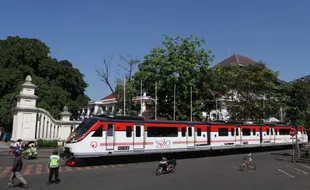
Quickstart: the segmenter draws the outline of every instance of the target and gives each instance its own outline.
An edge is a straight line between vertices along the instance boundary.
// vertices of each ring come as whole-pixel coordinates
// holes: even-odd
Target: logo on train
[[[96,148],[98,145],[98,143],[94,141],[90,143],[90,145],[92,148]]]
[[[171,146],[171,141],[169,140],[164,139],[162,140],[157,140],[156,143],[156,148],[170,148]]]

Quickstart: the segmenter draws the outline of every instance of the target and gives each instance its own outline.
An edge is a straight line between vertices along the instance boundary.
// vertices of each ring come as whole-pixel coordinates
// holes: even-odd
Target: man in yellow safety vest
[[[60,156],[58,155],[58,151],[56,150],[54,150],[52,155],[50,157],[49,170],[50,168],[49,175],[48,184],[49,186],[52,182],[53,175],[55,174],[55,182],[57,185],[60,181],[59,176],[59,164]]]

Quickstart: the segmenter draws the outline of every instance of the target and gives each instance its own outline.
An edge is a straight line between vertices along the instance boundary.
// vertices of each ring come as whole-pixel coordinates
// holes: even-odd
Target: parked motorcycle
[[[167,160],[167,158],[163,157],[162,158],[162,159],[159,164],[157,168],[156,173],[157,176],[161,175],[165,173],[171,173],[175,172],[176,167],[176,163],[177,164],[175,159]]]
[[[37,157],[37,148],[35,146],[35,142],[31,141],[23,147],[23,152],[22,154],[24,159],[36,159]]]

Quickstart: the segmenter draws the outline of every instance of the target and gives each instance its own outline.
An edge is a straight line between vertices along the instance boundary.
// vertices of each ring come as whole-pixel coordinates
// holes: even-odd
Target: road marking
[[[277,170],[293,178],[294,178],[296,177],[278,168]]]
[[[36,173],[37,175],[42,173],[43,166],[41,165],[43,164],[38,164],[36,168]]]
[[[64,167],[66,167],[66,171],[69,171],[67,172],[72,171],[72,168],[67,166],[66,166]]]
[[[27,165],[26,170],[25,168],[24,175],[26,176],[30,175],[32,170],[33,165],[31,164],[32,165]]]
[[[12,167],[6,167],[2,172],[0,176],[1,177],[5,177],[9,174]]]
[[[298,171],[306,175],[308,174],[308,173],[297,168],[287,165],[287,167],[294,169],[297,171]]]
[[[299,163],[298,164],[306,168],[310,169],[310,167]]]

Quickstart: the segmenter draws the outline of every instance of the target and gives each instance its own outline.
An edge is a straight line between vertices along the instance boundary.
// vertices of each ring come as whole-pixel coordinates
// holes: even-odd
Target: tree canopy
[[[145,57],[143,62],[139,65],[139,69],[135,74],[133,78],[137,91],[139,88],[139,81],[142,81],[143,85],[143,91],[146,91],[150,96],[155,97],[155,82],[158,82],[158,91],[157,95],[158,99],[158,108],[159,112],[166,112],[173,116],[174,100],[174,86],[176,86],[176,115],[181,119],[189,119],[190,113],[190,89],[192,88],[193,99],[194,109],[194,115],[198,115],[205,109],[201,105],[213,95],[209,92],[208,83],[201,83],[210,76],[209,64],[214,58],[211,51],[203,48],[205,41],[193,36],[183,38],[178,36],[174,38],[165,35],[165,40],[163,43],[163,47],[154,48]],[[201,88],[206,88],[206,91],[202,91]]]
[[[12,125],[12,109],[15,105],[16,99],[20,89],[19,86],[24,82],[26,75],[31,75],[34,84],[38,86],[36,93],[39,97],[37,107],[45,109],[51,113],[53,117],[58,118],[59,114],[66,104],[74,116],[81,107],[86,105],[89,99],[85,94],[85,89],[88,85],[84,80],[84,76],[78,69],[74,68],[70,62],[66,60],[59,61],[56,59],[49,56],[50,48],[38,39],[22,38],[17,36],[15,37],[9,37],[5,40],[0,40],[0,126],[10,129]]]
[[[263,120],[274,117],[297,124],[301,124],[310,127],[310,106],[308,101],[310,96],[310,77],[306,80],[291,83],[287,83],[278,79],[279,73],[271,70],[262,62],[257,62],[247,59],[243,59],[249,63],[239,64],[223,64],[210,68],[210,64],[215,58],[211,51],[204,49],[205,41],[197,37],[191,35],[186,37],[172,37],[164,35],[165,38],[161,47],[153,48],[149,53],[144,56],[144,60],[138,65],[138,72],[126,76],[126,102],[130,102],[133,96],[140,94],[140,82],[143,82],[143,92],[146,92],[151,97],[155,98],[155,84],[157,84],[157,93],[158,113],[169,114],[172,118],[174,111],[174,98],[176,103],[176,120],[189,120],[190,110],[191,91],[192,89],[193,117],[202,119],[202,112],[209,114],[217,108],[222,108],[227,109],[230,114],[228,116],[230,120]],[[117,83],[116,88],[111,91],[116,92],[119,104],[123,102],[123,79],[117,79]],[[102,75],[105,83],[110,87],[107,75]],[[128,110],[137,109],[132,106],[127,106],[127,114],[129,114]],[[174,87],[176,87],[176,93],[174,97]],[[217,99],[221,99],[219,106]]]

